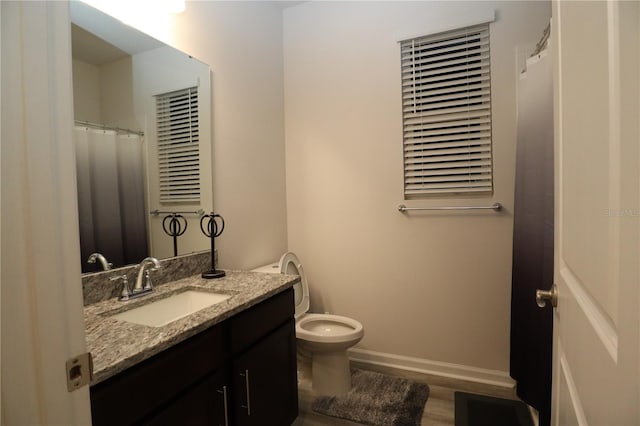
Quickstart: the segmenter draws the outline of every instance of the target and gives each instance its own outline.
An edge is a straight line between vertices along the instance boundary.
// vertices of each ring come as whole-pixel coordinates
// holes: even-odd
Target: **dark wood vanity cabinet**
[[[234,424],[245,426],[254,425],[290,425],[298,415],[295,329],[294,316],[293,288],[289,294],[276,295],[266,303],[262,303],[231,318],[230,323],[232,365],[233,411]]]
[[[228,376],[225,371],[221,370],[199,382],[165,406],[158,412],[142,421],[141,424],[148,426],[163,426],[184,425],[193,426],[218,425],[225,426],[229,420],[228,409],[225,413],[225,403],[230,404],[227,396],[225,400],[225,391],[228,396]]]
[[[237,425],[249,426],[280,425],[290,425],[297,416],[297,397],[296,370],[291,371],[290,365],[296,363],[295,346],[295,328],[292,319],[265,338],[232,361],[232,384],[234,404],[233,409],[233,416]]]
[[[167,407],[177,398],[187,392],[204,378],[223,368],[228,357],[228,351],[225,347],[226,333],[223,326],[219,324],[124,371],[109,379],[90,388],[92,422],[94,426],[141,424],[143,419],[153,413]]]
[[[298,415],[293,289],[289,289],[270,298],[205,331],[90,388],[93,425],[190,425],[237,426],[260,425],[290,425]]]

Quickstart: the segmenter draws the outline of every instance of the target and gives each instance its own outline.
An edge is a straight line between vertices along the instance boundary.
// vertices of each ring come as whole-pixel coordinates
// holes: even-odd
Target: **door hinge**
[[[90,384],[93,374],[93,362],[91,353],[88,352],[66,360],[67,388],[70,393],[86,385]]]

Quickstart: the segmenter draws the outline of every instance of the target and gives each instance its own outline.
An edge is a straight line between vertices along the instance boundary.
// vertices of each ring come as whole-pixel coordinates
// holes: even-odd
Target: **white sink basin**
[[[230,295],[224,294],[189,290],[148,304],[143,306],[126,311],[112,316],[112,318],[138,324],[155,327],[163,326],[169,323],[185,317],[198,311],[223,301],[231,297]]]

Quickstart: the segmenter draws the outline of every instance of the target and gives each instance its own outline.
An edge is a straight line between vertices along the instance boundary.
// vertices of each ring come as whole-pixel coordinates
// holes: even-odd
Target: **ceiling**
[[[131,55],[116,47],[91,33],[72,23],[71,30],[73,58],[97,66],[117,60]]]

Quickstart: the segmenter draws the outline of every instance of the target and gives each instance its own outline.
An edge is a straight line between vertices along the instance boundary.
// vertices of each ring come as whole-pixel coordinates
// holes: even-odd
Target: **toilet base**
[[[299,343],[297,346],[297,352],[296,356],[297,360],[297,371],[298,383],[308,382],[309,387],[311,386],[312,376],[312,355],[309,351],[304,349]]]
[[[350,363],[346,351],[340,351],[336,352],[317,352],[312,354],[312,389],[315,394],[325,396],[332,396],[349,393],[351,386],[351,380]]]

